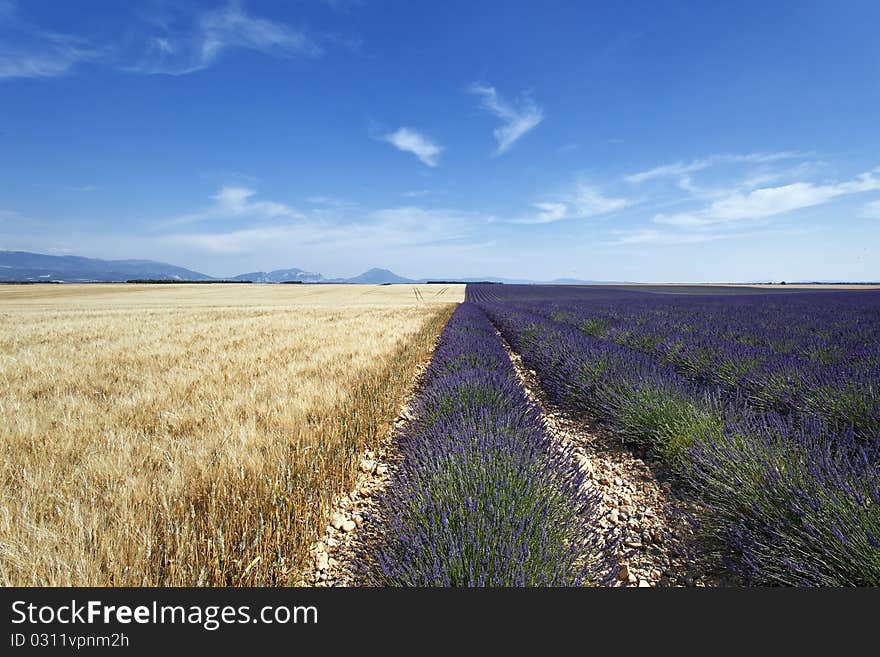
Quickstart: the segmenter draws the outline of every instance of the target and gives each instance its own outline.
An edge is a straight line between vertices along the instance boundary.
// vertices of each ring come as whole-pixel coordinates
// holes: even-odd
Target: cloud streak
[[[678,162],[663,165],[637,173],[624,176],[624,180],[632,184],[639,184],[651,180],[668,177],[680,177],[721,164],[742,163],[763,164],[788,159],[794,159],[804,157],[803,153],[792,151],[770,153],[726,154],[719,154],[700,159],[694,160],[688,163]]]
[[[443,149],[428,137],[411,128],[401,127],[397,131],[385,135],[381,138],[401,151],[411,153],[427,166],[435,168],[438,164],[438,159]]]
[[[56,77],[67,74],[73,70],[77,64],[96,60],[103,54],[86,40],[72,35],[39,29],[18,16],[15,2],[0,2],[0,79]]]
[[[238,2],[230,1],[225,7],[200,14],[195,18],[195,24],[183,30],[173,31],[167,28],[162,34],[154,35],[148,42],[145,54],[137,64],[126,67],[128,71],[150,74],[184,75],[206,69],[216,62],[225,51],[235,49],[253,50],[276,58],[287,58],[295,56],[317,57],[323,53],[322,47],[302,30],[295,29],[287,25],[247,14]]]
[[[532,130],[544,120],[544,111],[529,98],[525,96],[516,106],[504,100],[492,86],[475,84],[470,87],[469,91],[479,97],[481,108],[491,113],[503,121],[502,125],[496,128],[493,133],[497,146],[493,156],[498,156],[508,151],[519,139]]]
[[[607,196],[597,187],[579,182],[572,191],[555,200],[540,202],[532,205],[538,212],[513,220],[513,223],[524,224],[544,224],[573,219],[582,219],[614,213],[634,205],[636,201],[624,198],[618,198]]]
[[[251,188],[226,186],[211,197],[211,204],[205,209],[154,223],[159,233],[153,237],[166,244],[191,248],[210,254],[257,254],[264,250],[279,250],[286,246],[293,252],[305,245],[323,249],[361,251],[391,250],[443,245],[466,246],[478,226],[494,221],[491,216],[446,209],[428,209],[410,205],[381,208],[367,211],[353,204],[339,204],[333,207],[314,208],[301,211],[285,203],[258,198],[257,192]]]
[[[756,189],[748,192],[734,191],[714,201],[707,206],[697,211],[672,214],[657,214],[653,219],[654,223],[672,225],[691,228],[749,220],[761,219],[794,211],[800,209],[823,204],[842,196],[880,190],[880,178],[873,172],[867,172],[850,181],[826,184],[817,184],[806,182],[798,182],[786,185]]]
[[[199,211],[176,216],[158,223],[157,228],[166,228],[174,226],[239,219],[258,220],[278,220],[299,221],[307,217],[304,213],[289,205],[273,201],[253,200],[257,192],[249,187],[233,186],[224,186],[210,199],[214,202],[209,206]]]
[[[178,11],[153,22],[132,27],[134,45],[121,41],[97,45],[82,37],[43,30],[18,17],[14,5],[0,1],[0,79],[54,77],[71,73],[80,63],[93,62],[130,73],[184,75],[203,70],[216,63],[225,52],[237,49],[256,51],[272,57],[284,59],[297,56],[317,57],[323,54],[323,47],[303,30],[281,23],[248,14],[237,1],[231,0],[220,8],[196,14]]]

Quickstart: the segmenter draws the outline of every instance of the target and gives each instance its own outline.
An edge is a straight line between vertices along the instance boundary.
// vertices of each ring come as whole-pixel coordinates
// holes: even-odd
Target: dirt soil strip
[[[540,408],[547,428],[562,445],[572,444],[580,466],[588,476],[587,485],[599,490],[604,506],[600,529],[605,546],[616,546],[615,558],[620,567],[613,580],[616,586],[630,587],[685,586],[718,586],[725,582],[708,572],[704,561],[694,547],[693,530],[688,518],[692,516],[692,506],[674,495],[670,480],[671,474],[659,460],[646,463],[647,454],[636,454],[608,431],[573,418],[550,404],[540,385],[536,372],[525,367],[519,354],[513,351],[502,335],[498,334],[528,395]]]

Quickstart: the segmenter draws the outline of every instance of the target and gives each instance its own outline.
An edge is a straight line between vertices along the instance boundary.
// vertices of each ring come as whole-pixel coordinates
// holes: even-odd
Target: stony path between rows
[[[572,418],[549,403],[541,387],[536,373],[524,366],[521,356],[513,351],[502,335],[498,334],[529,397],[540,408],[548,430],[562,446],[572,444],[580,467],[588,475],[587,485],[600,491],[603,506],[600,530],[606,549],[615,551],[611,556],[618,567],[612,578],[616,586],[630,587],[685,586],[716,586],[722,584],[719,578],[705,573],[704,561],[694,548],[692,524],[688,521],[690,509],[689,504],[674,495],[668,469],[659,461],[646,462],[647,454],[635,454],[609,432]]]

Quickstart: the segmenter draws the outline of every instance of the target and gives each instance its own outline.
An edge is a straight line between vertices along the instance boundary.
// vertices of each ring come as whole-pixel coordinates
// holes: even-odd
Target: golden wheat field
[[[248,285],[93,285],[0,286],[0,446],[2,450],[2,486],[0,502],[0,585],[289,585],[298,582],[311,544],[325,525],[333,496],[353,485],[359,453],[377,444],[390,427],[419,367],[429,356],[439,331],[464,293],[464,286]]]

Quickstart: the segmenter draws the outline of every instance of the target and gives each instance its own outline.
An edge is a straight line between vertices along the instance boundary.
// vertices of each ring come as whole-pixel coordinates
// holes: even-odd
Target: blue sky
[[[411,277],[499,275],[511,277],[659,281],[732,281],[816,279],[880,280],[880,2],[541,2],[267,1],[213,2],[0,0],[0,249],[163,260],[218,276],[293,266],[343,277],[377,265]]]

